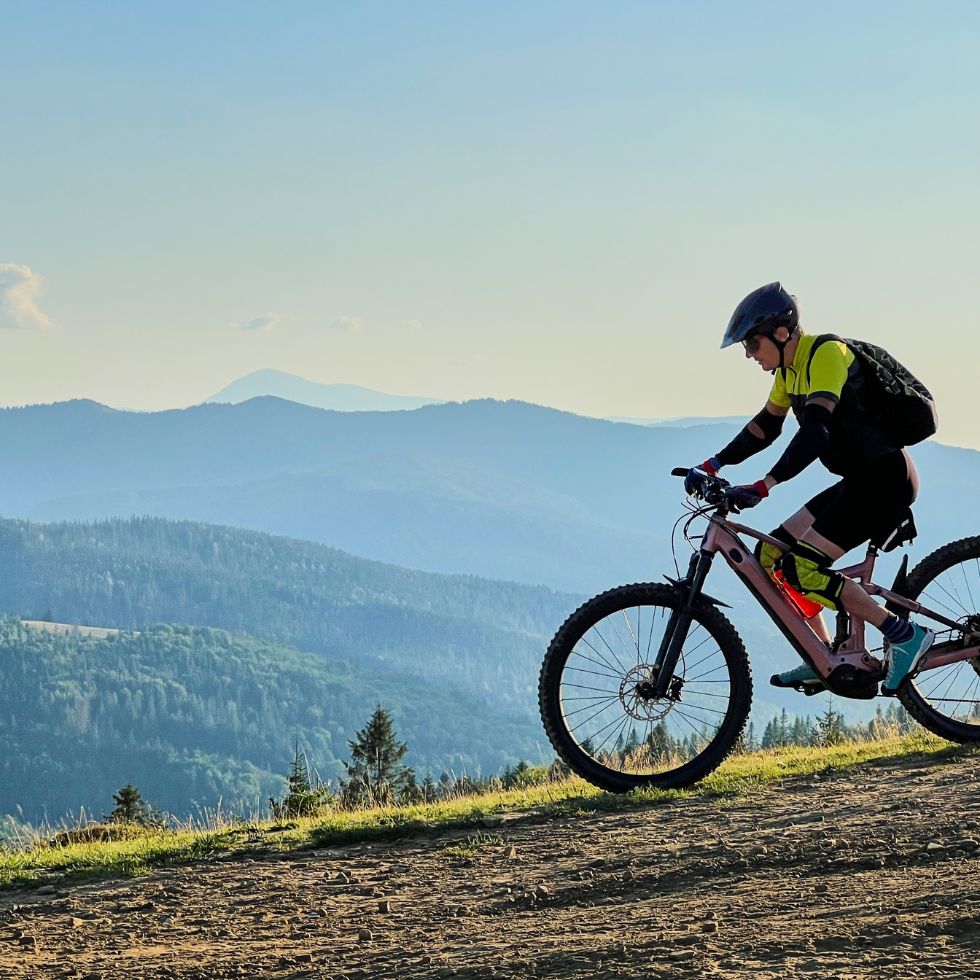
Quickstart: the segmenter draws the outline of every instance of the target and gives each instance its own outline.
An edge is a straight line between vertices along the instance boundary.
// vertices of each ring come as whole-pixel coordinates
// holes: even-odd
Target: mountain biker
[[[888,670],[880,692],[891,696],[913,674],[935,639],[935,632],[894,615],[878,604],[855,582],[834,571],[830,565],[853,547],[898,528],[918,492],[918,474],[907,452],[891,443],[867,410],[862,397],[864,382],[860,364],[844,341],[823,341],[811,356],[816,337],[800,329],[798,302],[776,281],[753,291],[739,303],[724,333],[721,349],[742,342],[746,355],[775,377],[766,405],[727,446],[688,473],[685,487],[695,492],[705,472],[712,477],[724,466],[738,464],[775,442],[791,407],[801,426],[780,458],[764,478],[729,492],[738,509],[757,505],[777,485],[795,477],[816,459],[841,479],[811,499],[770,534],[791,548],[785,553],[761,541],[755,552],[770,576],[781,571],[787,583],[821,608],[842,609],[879,629],[884,637],[884,659]],[[824,683],[809,663],[772,677],[774,686],[803,688]],[[807,619],[818,636],[829,645],[831,640],[821,609]]]

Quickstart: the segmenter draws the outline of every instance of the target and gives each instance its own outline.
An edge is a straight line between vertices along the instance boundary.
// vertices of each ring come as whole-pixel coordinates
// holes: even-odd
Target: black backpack
[[[842,341],[853,352],[861,367],[866,384],[864,403],[883,433],[898,447],[913,445],[935,434],[938,427],[938,418],[935,403],[928,389],[906,368],[884,349],[868,342],[843,338],[830,334],[816,336],[807,361],[807,378],[809,382],[810,364],[819,346],[829,341]]]

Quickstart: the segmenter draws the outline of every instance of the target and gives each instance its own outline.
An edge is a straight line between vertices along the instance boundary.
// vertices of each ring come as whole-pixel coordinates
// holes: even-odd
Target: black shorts
[[[897,450],[875,458],[812,498],[804,507],[816,518],[812,529],[847,552],[868,540],[881,540],[899,525],[918,494],[918,476],[912,460],[904,450]]]

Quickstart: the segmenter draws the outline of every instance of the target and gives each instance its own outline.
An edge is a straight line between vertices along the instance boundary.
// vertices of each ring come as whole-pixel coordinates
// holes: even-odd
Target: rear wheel
[[[586,602],[559,628],[546,653],[539,680],[539,704],[544,727],[559,757],[575,772],[601,788],[623,793],[638,786],[681,787],[695,782],[714,770],[733,749],[746,724],[751,702],[751,674],[744,646],[732,624],[708,601],[699,600],[666,697],[654,698],[651,683],[652,670],[669,617],[684,602],[678,590],[663,584],[634,584],[613,589]]]
[[[920,673],[899,690],[898,698],[910,715],[931,732],[955,742],[965,743],[980,742],[980,658],[957,662]],[[923,559],[909,575],[904,594],[962,624],[964,628],[980,631],[980,537],[970,537],[945,545]],[[949,629],[938,632],[934,649],[940,645],[959,643],[962,631]]]

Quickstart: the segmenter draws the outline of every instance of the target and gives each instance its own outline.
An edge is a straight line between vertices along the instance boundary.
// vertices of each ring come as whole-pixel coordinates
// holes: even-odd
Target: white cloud
[[[402,322],[402,328],[409,333],[414,334],[420,333],[424,328],[424,322],[418,319],[410,319]]]
[[[280,323],[282,318],[280,314],[270,311],[248,321],[242,322],[234,325],[240,329],[251,332],[268,332],[272,330]]]
[[[365,324],[364,319],[358,317],[346,315],[340,315],[334,322],[333,327],[338,330],[346,332],[358,332],[362,330]]]
[[[0,328],[46,328],[51,326],[51,320],[36,306],[35,301],[42,289],[43,278],[25,265],[0,263]]]

